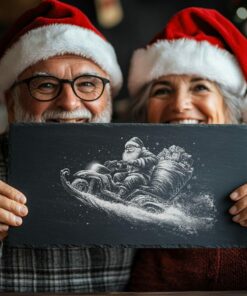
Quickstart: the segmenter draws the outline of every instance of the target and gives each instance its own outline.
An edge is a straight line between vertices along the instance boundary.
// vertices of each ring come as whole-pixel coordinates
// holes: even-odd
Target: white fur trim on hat
[[[235,57],[227,51],[212,45],[206,41],[199,42],[191,39],[178,39],[180,40],[164,41],[159,41],[151,45],[144,49],[139,49],[135,51],[131,62],[128,86],[131,96],[135,97],[142,88],[149,83],[165,75],[180,75],[184,74],[191,75],[197,75],[224,85],[230,91],[239,95],[244,95],[246,88],[246,84],[244,76],[240,67]]]
[[[52,25],[44,26],[30,31],[21,37],[17,42],[13,44],[0,61],[0,71],[1,75],[0,84],[0,100],[3,100],[4,92],[9,89],[16,79],[24,70],[38,62],[57,55],[69,54],[73,54],[85,57],[92,60],[104,70],[110,77],[113,95],[117,93],[121,87],[122,83],[122,74],[118,64],[115,52],[112,46],[106,41],[92,31],[77,26],[64,24],[54,24]]]

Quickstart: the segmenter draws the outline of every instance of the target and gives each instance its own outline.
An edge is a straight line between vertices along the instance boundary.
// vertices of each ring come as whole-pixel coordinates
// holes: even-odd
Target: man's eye
[[[52,79],[37,78],[32,80],[30,84],[30,88],[35,91],[44,92],[50,92],[57,89],[59,86],[58,82]]]
[[[58,84],[56,84],[48,82],[43,82],[45,83],[41,83],[37,85],[33,88],[33,91],[38,92],[40,94],[52,94],[56,92],[58,88]]]
[[[81,81],[77,83],[76,84],[76,89],[80,92],[85,94],[86,93],[94,93],[92,92],[96,91],[97,87],[93,81]]]
[[[94,84],[92,82],[86,81],[85,82],[81,82],[75,85],[79,88],[82,87],[94,87]]]
[[[43,90],[52,90],[56,88],[57,86],[57,85],[52,83],[46,82],[47,83],[42,83],[37,86],[38,89]]]

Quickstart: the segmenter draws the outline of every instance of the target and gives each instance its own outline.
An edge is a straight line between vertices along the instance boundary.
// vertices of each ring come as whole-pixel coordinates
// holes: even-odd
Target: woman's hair
[[[225,87],[223,85],[219,85],[218,83],[219,89],[223,97],[228,111],[229,121],[234,124],[239,123],[242,121],[241,115],[241,111],[243,106],[244,101],[244,97],[236,95],[231,92]]]
[[[134,101],[130,104],[130,109],[132,114],[133,120],[139,122],[146,122],[147,120],[147,105],[148,99],[150,92],[152,84],[152,82],[151,82],[138,92],[138,93],[135,98],[130,98]]]
[[[237,95],[232,93],[224,86],[217,83],[216,83],[224,99],[225,104],[227,108],[228,113],[229,123],[234,123],[232,124],[240,123],[241,121],[241,110],[243,105],[244,99],[243,97]],[[152,82],[147,85],[141,90],[139,92],[133,100],[133,102],[130,107],[134,121],[145,122],[147,121],[147,104],[152,84]]]

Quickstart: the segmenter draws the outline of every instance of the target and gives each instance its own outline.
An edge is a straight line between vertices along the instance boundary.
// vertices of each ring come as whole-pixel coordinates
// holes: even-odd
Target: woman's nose
[[[189,92],[185,91],[179,91],[174,93],[173,98],[171,101],[171,107],[174,112],[181,113],[187,110],[191,109],[192,105],[191,96]]]

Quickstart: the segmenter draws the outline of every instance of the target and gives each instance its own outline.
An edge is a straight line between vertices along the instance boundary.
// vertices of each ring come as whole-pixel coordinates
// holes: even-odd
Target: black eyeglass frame
[[[81,100],[90,102],[98,100],[102,95],[104,92],[106,84],[110,83],[110,80],[106,78],[95,75],[87,74],[83,74],[85,75],[80,75],[76,77],[72,80],[68,79],[61,79],[57,77],[49,75],[36,75],[20,81],[16,81],[12,86],[11,88],[13,88],[19,85],[24,83],[27,84],[29,93],[33,99],[34,99],[40,102],[47,102],[55,100],[61,93],[62,91],[62,85],[65,83],[71,84],[70,85],[75,95]],[[49,78],[56,79],[59,83],[59,90],[56,96],[51,99],[45,100],[41,100],[34,97],[31,91],[31,89],[30,84],[33,79],[40,78]],[[76,92],[74,87],[75,81],[82,77],[89,77],[101,79],[103,87],[102,90],[100,94],[97,98],[90,100],[86,100],[78,96]]]

